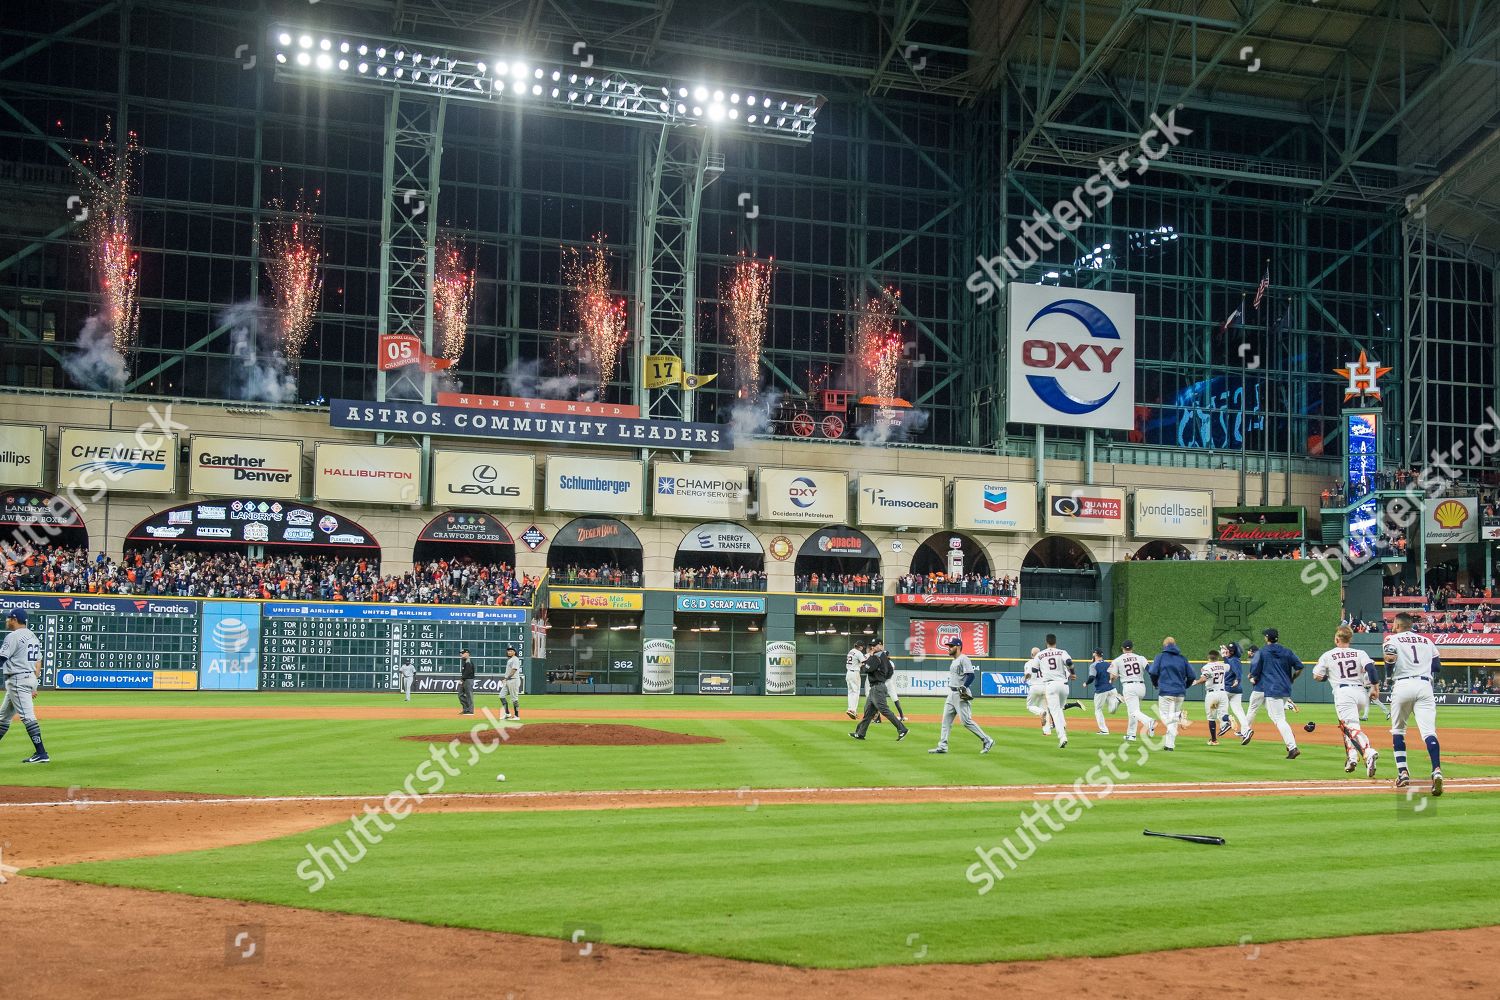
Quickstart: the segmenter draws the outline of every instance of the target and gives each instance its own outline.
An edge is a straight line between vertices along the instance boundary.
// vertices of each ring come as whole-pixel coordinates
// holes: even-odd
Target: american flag
[[[1270,284],[1269,264],[1268,263],[1255,293],[1252,305],[1257,310],[1259,309]]]

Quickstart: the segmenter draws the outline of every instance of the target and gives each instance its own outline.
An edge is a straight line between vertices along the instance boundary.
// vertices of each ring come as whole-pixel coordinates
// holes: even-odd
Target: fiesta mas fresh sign
[[[1016,283],[1009,286],[1009,336],[1008,421],[1059,426],[1130,429],[1134,422],[1135,296],[1121,293]]]

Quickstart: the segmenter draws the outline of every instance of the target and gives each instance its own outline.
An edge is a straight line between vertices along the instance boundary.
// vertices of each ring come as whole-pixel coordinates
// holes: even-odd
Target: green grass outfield
[[[360,861],[315,894],[295,872],[309,844],[329,845],[342,826],[242,847],[163,857],[32,870],[29,874],[561,938],[579,927],[607,942],[817,967],[1096,956],[1192,946],[1241,944],[1248,951],[1281,939],[1487,925],[1500,910],[1500,883],[1481,874],[1500,846],[1500,794],[1447,795],[1421,816],[1399,816],[1395,796],[1100,801],[982,896],[965,872],[983,848],[1012,835],[1024,804],[784,806],[497,814],[417,814],[403,821]],[[1214,847],[1141,837],[1143,827],[1224,835],[1228,846]]]
[[[547,721],[549,709],[776,711],[806,712],[805,720],[715,719],[642,719],[639,725],[722,738],[723,744],[653,747],[570,747],[506,746],[472,761],[446,782],[445,792],[496,792],[636,789],[1070,783],[1097,762],[1096,752],[1120,747],[1124,717],[1111,718],[1112,737],[1095,735],[1091,711],[1071,712],[1070,747],[1064,752],[1034,728],[994,727],[1000,745],[989,756],[979,756],[977,739],[956,729],[947,757],[924,753],[937,740],[937,722],[914,723],[912,737],[898,745],[889,725],[874,727],[863,744],[849,739],[842,698],[538,697],[526,700],[526,722]],[[47,707],[59,704],[127,705],[138,704],[189,705],[379,705],[402,711],[406,703],[385,695],[239,695],[47,694],[38,709],[53,764],[41,769],[18,764],[29,745],[18,727],[0,748],[0,784],[123,788],[239,795],[386,794],[426,759],[433,745],[398,739],[404,735],[466,731],[476,720],[459,718],[327,719],[221,719],[201,718],[89,720],[47,717]],[[1262,719],[1254,744],[1205,747],[1206,726],[1201,719],[1181,737],[1176,754],[1156,754],[1131,772],[1135,781],[1216,781],[1344,778],[1338,747],[1307,745],[1299,761],[1286,761],[1273,727]],[[1488,722],[1500,729],[1500,710],[1464,707],[1442,710],[1439,727]],[[1454,760],[1444,766],[1448,777],[1500,774],[1500,760],[1470,765]],[[979,717],[1025,715],[1020,700],[982,701]],[[910,699],[908,712],[935,717],[942,705],[934,699]],[[1331,706],[1308,707],[1298,718],[1333,725]],[[1390,768],[1389,736],[1374,727],[1371,735]],[[1414,739],[1415,774],[1425,773],[1425,754]],[[435,707],[441,700],[413,701],[413,707]],[[500,770],[508,775],[504,787],[494,781]]]

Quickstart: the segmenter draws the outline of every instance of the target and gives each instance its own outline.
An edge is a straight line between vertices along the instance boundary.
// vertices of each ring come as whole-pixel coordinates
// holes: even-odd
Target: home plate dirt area
[[[803,969],[605,945],[591,959],[563,961],[555,939],[420,925],[399,921],[9,875],[0,889],[0,906],[15,919],[13,942],[27,950],[27,997],[144,996],[161,997],[368,996],[459,996],[478,989],[490,997],[651,998],[677,994],[698,997],[908,997],[973,999],[1017,990],[1019,996],[1201,998],[1211,983],[1215,997],[1291,1000],[1339,983],[1340,992],[1381,994],[1398,955],[1403,982],[1420,983],[1428,996],[1492,996],[1494,928],[1272,943],[1253,952],[1229,946],[1093,959],[836,970]],[[366,799],[350,797],[243,798],[134,790],[0,787],[0,840],[14,840],[16,853],[5,847],[5,864],[23,867],[152,855],[237,844],[295,833],[346,820]],[[421,808],[444,811],[738,805],[734,791],[630,792],[436,796]],[[983,788],[761,790],[761,802],[1012,801],[1049,795],[1047,787],[996,786]],[[226,962],[225,928],[249,927],[270,942],[265,962]],[[1142,792],[1174,797],[1219,786],[1167,785]],[[1263,794],[1318,794],[1328,790],[1306,782],[1295,792],[1267,782]]]

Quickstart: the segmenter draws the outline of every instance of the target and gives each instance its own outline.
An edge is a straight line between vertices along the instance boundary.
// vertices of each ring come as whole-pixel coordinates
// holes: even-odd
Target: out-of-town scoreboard
[[[62,689],[247,690],[398,690],[398,666],[409,657],[416,670],[414,690],[421,693],[457,691],[460,650],[469,648],[478,675],[476,691],[496,691],[505,665],[507,647],[514,646],[526,666],[530,659],[530,613],[524,608],[300,602],[3,593],[0,606],[23,606],[43,648],[43,686]]]

